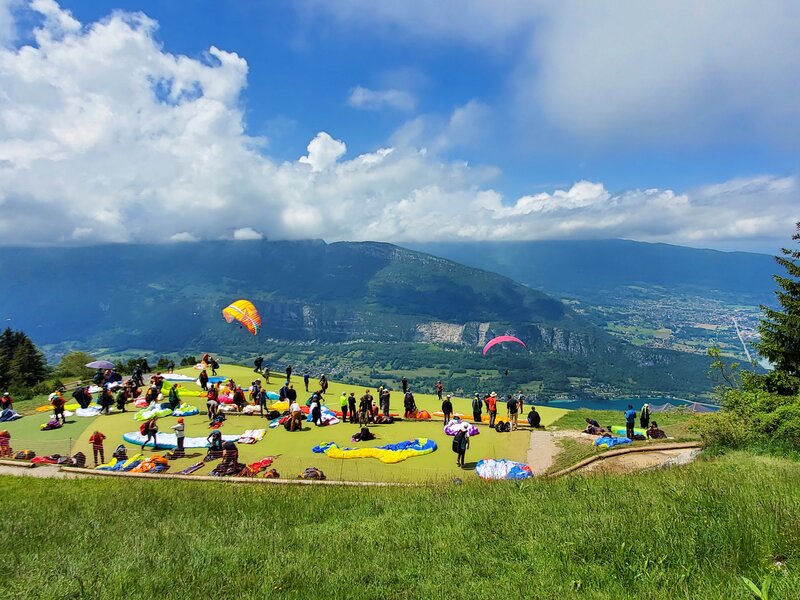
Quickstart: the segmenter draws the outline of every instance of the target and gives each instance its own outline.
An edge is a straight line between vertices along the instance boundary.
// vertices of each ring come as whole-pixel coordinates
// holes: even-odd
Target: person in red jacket
[[[492,392],[486,400],[489,416],[489,427],[494,429],[497,412],[497,392]]]
[[[105,463],[103,441],[107,438],[104,434],[98,431],[96,431],[90,436],[89,441],[92,445],[94,461],[95,466]],[[98,452],[100,457],[100,463],[98,463]]]

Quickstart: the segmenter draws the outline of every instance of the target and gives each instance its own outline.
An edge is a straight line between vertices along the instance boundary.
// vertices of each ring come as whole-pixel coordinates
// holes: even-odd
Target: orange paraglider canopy
[[[240,322],[242,326],[246,327],[251,334],[257,334],[261,326],[261,318],[256,308],[250,301],[241,299],[232,303],[223,309],[222,313],[226,321],[230,323],[235,320]]]

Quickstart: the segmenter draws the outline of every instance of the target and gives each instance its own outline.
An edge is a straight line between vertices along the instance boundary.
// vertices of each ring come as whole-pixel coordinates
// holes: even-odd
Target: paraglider
[[[494,346],[501,343],[508,342],[514,342],[526,347],[524,343],[516,337],[505,335],[501,336],[498,336],[489,341],[484,347],[482,354],[485,356],[490,349]]]
[[[239,299],[223,309],[222,314],[227,322],[231,323],[235,320],[239,321],[243,327],[246,327],[251,334],[256,335],[261,327],[261,318],[256,308],[249,300]]]

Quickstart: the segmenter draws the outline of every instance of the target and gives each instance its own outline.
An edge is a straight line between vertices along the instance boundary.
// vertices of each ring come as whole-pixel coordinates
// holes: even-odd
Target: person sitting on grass
[[[4,431],[0,431],[0,458],[11,458],[12,454],[12,450],[10,445],[11,435],[7,430],[2,430]]]
[[[654,420],[649,426],[646,432],[647,439],[666,439],[667,437],[665,432],[658,427],[658,423]]]
[[[294,431],[302,429],[302,423],[303,415],[300,407],[296,399],[295,399],[290,406],[290,422],[289,431]]]
[[[531,409],[527,416],[527,420],[531,428],[536,429],[540,428],[541,419],[541,415],[537,412],[535,407],[531,405]]]
[[[218,430],[214,430],[207,437],[207,441],[209,444],[207,458],[218,458],[222,456],[223,448],[223,440],[221,432]]]

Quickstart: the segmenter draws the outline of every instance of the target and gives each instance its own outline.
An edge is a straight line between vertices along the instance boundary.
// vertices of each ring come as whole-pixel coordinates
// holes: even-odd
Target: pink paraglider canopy
[[[524,343],[516,337],[505,335],[496,337],[491,340],[484,346],[483,351],[483,355],[486,355],[489,349],[498,344],[505,342],[514,342],[526,347]]]

